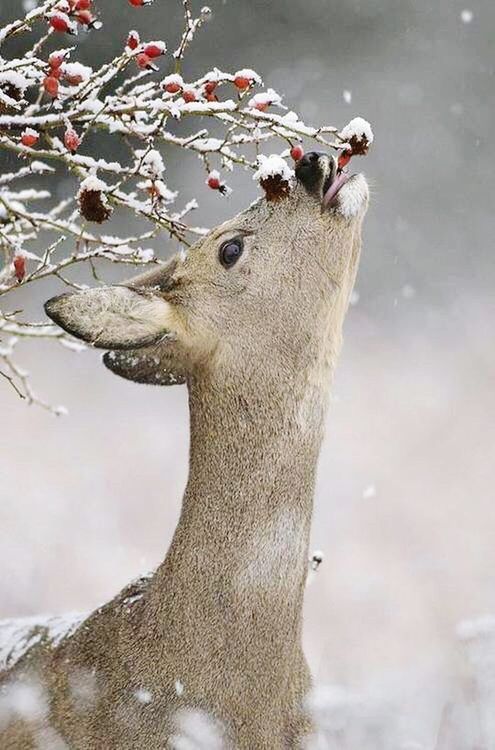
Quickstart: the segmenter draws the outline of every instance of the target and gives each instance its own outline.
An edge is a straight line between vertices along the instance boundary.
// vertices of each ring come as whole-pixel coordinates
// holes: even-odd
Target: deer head
[[[54,297],[44,305],[48,316],[65,330],[97,347],[110,350],[104,357],[105,365],[117,374],[137,382],[164,384],[182,383],[206,369],[221,368],[245,376],[262,365],[276,375],[309,368],[312,362],[327,359],[339,348],[341,326],[356,273],[361,241],[361,225],[368,201],[368,187],[362,174],[347,178],[337,171],[335,158],[314,151],[301,158],[296,167],[296,180],[279,200],[261,199],[243,212],[212,230],[184,255],[176,255],[167,264],[123,284],[90,289]]]

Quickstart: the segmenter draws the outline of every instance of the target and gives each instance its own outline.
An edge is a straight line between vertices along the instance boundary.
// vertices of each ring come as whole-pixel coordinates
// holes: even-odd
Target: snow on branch
[[[161,263],[148,244],[164,234],[180,247],[188,247],[207,231],[188,220],[198,204],[196,199],[181,203],[179,186],[171,186],[166,179],[169,154],[176,148],[194,153],[206,177],[197,184],[226,196],[231,193],[225,176],[235,168],[257,173],[277,165],[284,175],[292,172],[284,159],[286,153],[300,159],[302,139],[339,150],[346,163],[353,153],[364,153],[373,134],[360,118],[340,134],[335,126],[307,126],[296,113],[287,109],[280,94],[264,85],[259,73],[247,67],[228,73],[216,68],[191,81],[185,77],[184,62],[197,34],[212,16],[207,6],[194,10],[190,0],[182,0],[184,24],[165,40],[143,40],[137,30],[130,30],[115,59],[93,68],[78,61],[78,33],[97,33],[105,22],[104,3],[96,0],[31,0],[27,14],[0,30],[0,149],[18,157],[18,167],[0,176],[0,380],[25,400],[47,406],[34,395],[27,376],[14,358],[17,341],[45,338],[79,349],[70,337],[51,325],[23,320],[19,291],[47,277],[56,277],[66,286],[79,288],[69,275],[73,266],[87,264],[98,282],[102,262],[138,266]],[[135,22],[153,0],[128,0],[129,22]],[[141,228],[132,236],[119,236],[123,212]],[[62,201],[51,193],[55,181],[73,179]],[[125,146],[126,156],[114,161],[103,155],[112,152],[111,139],[119,155]],[[281,154],[264,162],[262,149]],[[15,36],[17,56],[7,55]],[[113,222],[116,210],[120,221]]]

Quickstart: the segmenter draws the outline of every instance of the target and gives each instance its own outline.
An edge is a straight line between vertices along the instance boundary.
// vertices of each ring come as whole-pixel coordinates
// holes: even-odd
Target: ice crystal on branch
[[[307,126],[295,112],[286,110],[280,94],[268,87],[262,91],[263,79],[249,66],[228,73],[214,67],[195,80],[188,79],[183,63],[192,50],[195,37],[212,16],[208,7],[193,9],[190,0],[182,0],[184,27],[170,30],[167,39],[145,38],[142,31],[133,31],[150,0],[130,0],[122,5],[129,18],[129,31],[121,42],[121,54],[99,66],[85,66],[78,60],[80,31],[94,35],[105,22],[104,0],[46,0],[35,3],[24,1],[25,16],[0,29],[0,149],[18,156],[18,168],[0,177],[0,377],[28,402],[40,402],[33,393],[26,373],[15,363],[15,347],[20,340],[49,339],[74,348],[71,336],[50,324],[23,320],[17,295],[21,289],[50,277],[78,289],[70,271],[77,265],[88,265],[97,282],[104,276],[106,262],[139,266],[163,261],[149,245],[160,236],[169,238],[179,251],[190,246],[207,231],[188,220],[198,203],[195,199],[181,203],[180,187],[164,179],[172,150],[189,151],[198,158],[198,191],[215,190],[219,196],[230,195],[225,173],[234,170],[252,171],[272,201],[282,197],[288,191],[292,170],[280,155],[264,156],[270,152],[300,154],[305,139],[308,147],[331,148],[363,153],[371,141],[368,130],[354,131],[348,139],[333,126]],[[62,200],[49,192],[55,177],[59,184],[64,175],[74,180]],[[123,212],[139,228],[133,236],[120,236]],[[19,57],[8,59],[9,40],[15,36],[22,48]],[[123,145],[126,154],[117,161],[107,156],[113,152],[121,154]]]

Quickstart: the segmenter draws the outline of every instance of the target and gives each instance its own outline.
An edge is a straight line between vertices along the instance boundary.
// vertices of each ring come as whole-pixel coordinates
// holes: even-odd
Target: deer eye
[[[243,251],[243,240],[240,238],[235,238],[225,242],[221,245],[219,253],[219,259],[222,265],[227,269],[232,267],[237,262]]]

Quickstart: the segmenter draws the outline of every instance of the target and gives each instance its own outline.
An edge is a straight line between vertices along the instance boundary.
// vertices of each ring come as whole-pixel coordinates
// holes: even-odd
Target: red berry
[[[138,7],[145,6],[150,4],[154,1],[152,0],[129,0],[129,3],[133,6]]]
[[[135,58],[136,63],[138,67],[144,70],[151,69],[155,69],[155,66],[153,65],[149,56],[143,52],[138,54]]]
[[[218,98],[215,93],[206,93],[206,100],[210,102],[215,102],[219,101]]]
[[[63,63],[65,59],[65,52],[56,51],[58,52],[54,52],[49,56],[48,63],[51,69],[51,75],[54,75],[55,70],[59,68]]]
[[[90,9],[92,4],[92,0],[77,0],[75,4],[74,9],[77,11],[88,10]]]
[[[65,132],[64,137],[64,142],[67,149],[73,153],[75,153],[80,146],[81,140],[79,136],[75,130],[70,126],[68,126]]]
[[[140,37],[138,32],[133,30],[134,31],[130,31],[128,37],[126,45],[129,49],[134,50],[139,46],[140,41]]]
[[[21,135],[21,143],[25,146],[32,147],[36,144],[39,139],[39,134],[35,130],[27,128]]]
[[[221,183],[220,184],[220,180],[217,176],[211,175],[210,175],[207,181],[208,186],[212,189],[216,190],[220,189]]]
[[[20,282],[24,279],[26,271],[26,258],[22,255],[15,255],[13,261],[15,275],[18,282]]]
[[[59,84],[57,78],[52,75],[45,77],[43,82],[43,86],[46,92],[53,98],[57,98],[59,90]]]
[[[63,32],[68,33],[70,30],[70,25],[69,20],[64,14],[58,13],[60,14],[55,14],[50,18],[49,22],[53,29],[59,32]]]
[[[64,79],[68,85],[72,86],[76,86],[83,82],[83,76],[78,74],[71,74],[73,75],[64,74]]]
[[[206,95],[212,94],[216,88],[219,82],[215,81],[208,81],[205,85],[204,87]]]
[[[268,109],[269,105],[269,102],[256,102],[254,106],[255,108],[256,109],[262,112],[264,112]]]
[[[343,169],[349,162],[352,156],[352,152],[353,151],[349,150],[341,153],[338,158],[338,167],[339,169]]]
[[[152,42],[145,45],[144,52],[149,58],[155,58],[165,54],[166,50],[166,45],[162,42]]]
[[[77,13],[76,18],[79,23],[86,26],[90,27],[94,25],[96,20],[95,16],[88,10],[82,10]]]
[[[187,89],[185,90],[184,90],[182,95],[185,102],[188,103],[193,102],[197,100],[196,93],[191,89]]]
[[[160,196],[159,191],[155,184],[153,182],[145,188],[148,195],[152,198],[159,198]]]
[[[180,91],[181,87],[178,83],[172,82],[165,84],[165,90],[169,93],[176,93]]]
[[[234,85],[240,90],[244,90],[250,87],[251,81],[250,79],[244,76],[236,76],[234,80]]]
[[[300,145],[296,145],[291,148],[290,154],[292,158],[294,161],[298,161],[303,157],[304,153],[303,149]]]

